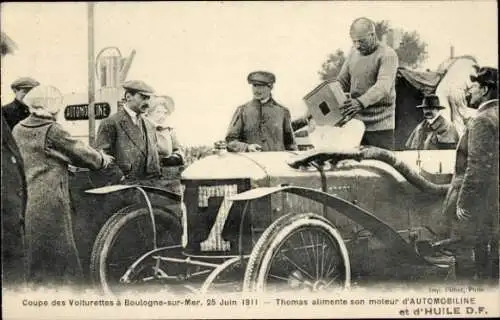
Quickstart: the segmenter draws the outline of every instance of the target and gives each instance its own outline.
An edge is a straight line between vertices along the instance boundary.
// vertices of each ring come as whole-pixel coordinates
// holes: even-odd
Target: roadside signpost
[[[88,2],[87,9],[88,35],[88,96],[89,104],[93,104],[95,101],[95,80],[93,70],[95,64],[94,39],[94,2]],[[89,142],[90,146],[94,146],[95,142],[95,125],[96,115],[94,112],[96,108],[87,108],[87,118],[89,121]],[[73,109],[77,110],[80,108],[65,108],[68,109]],[[66,115],[66,109],[65,111],[65,117]]]

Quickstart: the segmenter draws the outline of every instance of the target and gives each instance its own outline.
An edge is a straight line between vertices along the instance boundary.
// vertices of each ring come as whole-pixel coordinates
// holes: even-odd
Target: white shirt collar
[[[261,104],[264,104],[268,102],[269,100],[270,102],[271,96],[267,97],[266,99],[260,100]]]
[[[123,107],[125,111],[130,117],[135,125],[137,125],[137,113],[125,105]]]
[[[435,117],[429,120],[427,118],[426,120],[430,125],[434,123],[440,115],[438,113]]]

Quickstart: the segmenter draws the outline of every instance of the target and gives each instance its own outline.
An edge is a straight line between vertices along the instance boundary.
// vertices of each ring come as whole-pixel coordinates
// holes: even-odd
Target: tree
[[[427,47],[427,43],[421,41],[420,36],[415,30],[411,32],[404,32],[402,36],[400,47],[396,51],[399,58],[400,66],[408,67],[413,68],[418,68],[428,58]]]
[[[390,24],[389,21],[385,20],[381,20],[383,21],[376,22],[375,25],[375,32],[377,36],[378,39],[382,39],[383,35],[389,32],[390,28]]]
[[[341,49],[337,49],[334,54],[329,54],[327,61],[322,64],[322,67],[319,73],[322,80],[326,80],[335,79],[340,71],[343,64],[346,58],[344,53]]]
[[[185,162],[186,166],[213,153],[213,151],[212,153],[213,147],[201,145],[203,146],[191,146],[184,148]]]
[[[427,43],[421,40],[417,31],[406,31],[402,29],[397,29],[402,35],[399,47],[395,50],[399,58],[399,64],[404,67],[417,68],[428,58],[427,47]],[[328,55],[327,61],[322,64],[319,74],[322,80],[326,80],[335,79],[339,72],[346,58],[343,51],[338,48],[335,53]],[[376,21],[375,30],[377,37],[381,40],[383,36],[393,29],[388,20]]]

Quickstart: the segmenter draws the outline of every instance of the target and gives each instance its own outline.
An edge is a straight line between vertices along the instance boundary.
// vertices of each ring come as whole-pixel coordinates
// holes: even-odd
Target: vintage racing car
[[[168,191],[153,184],[103,186],[99,172],[93,178],[90,173],[78,172],[72,177],[72,201],[76,210],[75,221],[75,236],[83,264],[90,278],[106,292],[113,292],[142,285],[152,288],[183,288],[196,291],[217,290],[274,290],[278,287],[320,289],[370,282],[453,278],[453,258],[439,254],[439,246],[446,243],[440,234],[441,205],[453,171],[455,150],[387,152],[383,150],[371,149],[345,151],[333,150],[316,150],[292,152],[228,153],[222,148],[215,154],[195,162],[182,172],[181,187]],[[426,93],[442,93],[444,102],[451,101],[448,110],[451,114],[464,114],[459,94],[475,62],[466,56],[449,60],[438,72],[414,72],[400,67],[396,83],[396,150],[401,150],[410,132],[422,119],[422,114],[415,107]],[[338,166],[340,160],[349,158],[351,166]],[[309,148],[310,142],[304,141],[302,150]],[[456,120],[461,117],[447,115]]]
[[[192,164],[182,172],[182,195],[155,187],[136,185],[116,185],[86,190],[91,194],[104,195],[134,192],[142,196],[142,203],[117,211],[102,227],[93,246],[90,265],[92,279],[104,292],[116,294],[123,290],[142,288],[204,292],[212,290],[223,291],[327,290],[384,281],[430,281],[452,279],[454,275],[454,258],[440,254],[440,210],[454,166],[455,150],[391,152],[372,147],[349,150],[316,150],[289,152],[231,153],[222,148],[215,153]],[[162,197],[172,204],[181,206],[180,216],[166,206],[155,205],[149,198],[153,195]]]

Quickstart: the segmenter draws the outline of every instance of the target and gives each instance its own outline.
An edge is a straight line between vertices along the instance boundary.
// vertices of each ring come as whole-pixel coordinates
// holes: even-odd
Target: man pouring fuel
[[[363,121],[365,125],[365,130],[361,144],[375,146],[390,150],[394,149],[395,109],[396,96],[395,89],[395,81],[398,65],[398,56],[392,48],[378,41],[373,21],[366,18],[358,18],[351,24],[350,35],[354,46],[343,65],[337,78],[344,92],[348,92],[350,96],[341,107],[343,118],[339,124],[341,126],[353,118]]]

